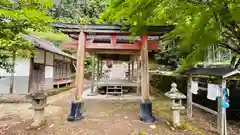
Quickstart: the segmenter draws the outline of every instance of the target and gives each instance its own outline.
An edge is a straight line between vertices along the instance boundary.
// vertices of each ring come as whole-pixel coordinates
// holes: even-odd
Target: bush
[[[86,79],[90,79],[92,75],[92,71],[85,71],[84,74],[84,78]]]
[[[187,82],[188,78],[183,76],[176,76],[160,74],[151,74],[150,79],[150,85],[155,88],[156,88],[162,92],[166,92],[170,90],[171,89],[171,85],[174,81],[177,85],[177,87],[179,91],[185,94],[187,94]]]

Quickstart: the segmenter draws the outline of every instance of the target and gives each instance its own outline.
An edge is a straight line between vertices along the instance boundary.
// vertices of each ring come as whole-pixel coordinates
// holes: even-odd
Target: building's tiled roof
[[[24,38],[28,40],[30,40],[34,42],[33,45],[36,45],[34,46],[51,52],[54,53],[68,57],[72,59],[76,59],[76,58],[64,52],[58,48],[52,43],[39,37],[34,36],[30,35],[24,35]]]

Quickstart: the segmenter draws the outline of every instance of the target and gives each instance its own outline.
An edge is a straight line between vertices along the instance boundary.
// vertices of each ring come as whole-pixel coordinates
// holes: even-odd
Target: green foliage
[[[88,53],[85,58],[85,67],[87,68],[91,65],[92,61],[92,58]]]
[[[85,4],[81,2],[83,0],[61,0],[61,1],[60,5],[56,5],[50,10],[49,14],[54,17],[55,17],[58,22],[70,23],[81,24],[89,24],[96,23],[100,13],[104,12],[107,5],[107,0],[87,0]]]
[[[181,68],[178,70],[180,71],[193,65],[200,61],[202,61],[206,58],[207,52],[209,46],[218,45],[224,48],[231,49],[239,58],[240,52],[240,32],[239,26],[236,22],[240,19],[239,15],[240,11],[240,1],[228,0],[218,0],[206,1],[206,2],[190,0],[189,1],[179,0],[118,0],[111,0],[110,5],[106,12],[101,15],[101,22],[106,21],[110,23],[117,23],[128,24],[136,26],[132,31],[135,32],[141,32],[144,25],[166,25],[173,24],[177,27],[170,33],[165,35],[165,38],[174,39],[179,38],[180,48],[179,46],[180,54],[178,55],[184,54],[181,63]]]
[[[107,0],[86,0],[86,3],[82,3],[82,0],[61,0],[60,5],[54,5],[48,13],[50,15],[57,20],[55,21],[58,22],[68,23],[81,24],[93,24],[97,23],[98,18],[100,14],[100,13],[104,12],[106,7],[108,3]],[[90,71],[91,73],[92,58],[91,56],[87,54],[85,58],[85,72],[89,73]],[[75,49],[64,49],[63,51],[76,56],[76,52],[77,53]],[[58,44],[65,41],[60,40]],[[45,37],[48,37],[44,32]],[[51,41],[53,40],[51,39],[47,39]]]
[[[50,0],[18,0],[17,2],[13,2],[10,0],[1,0],[0,5],[0,27],[1,31],[0,32],[0,68],[5,69],[9,72],[12,65],[8,61],[15,55],[18,57],[30,57],[34,53],[34,49],[32,47],[30,43],[23,38],[22,34],[29,34],[28,29],[33,29],[34,31],[43,30],[47,29],[49,25],[50,25],[52,21],[51,17],[46,16],[46,12],[48,8],[50,8],[52,4],[51,4]]]
[[[151,86],[158,89],[159,90],[164,93],[169,91],[171,87],[171,84],[174,82],[178,84],[178,90],[181,92],[186,94],[187,86],[187,77],[181,76],[177,76],[174,74],[170,75],[159,73],[161,74],[151,74],[150,81]]]
[[[166,40],[160,43],[160,47],[159,45],[161,51],[157,52],[155,55],[155,59],[157,63],[157,64],[162,65],[169,66],[174,70],[178,67],[179,63],[179,59],[181,58],[180,56],[179,47],[177,42],[177,38],[176,40]]]
[[[66,35],[60,32],[53,31],[50,30],[48,31],[41,32],[37,31],[31,31],[31,34],[38,36],[46,40],[48,40],[55,44],[57,47],[60,47],[61,44],[65,42],[69,42],[71,41],[69,37]]]

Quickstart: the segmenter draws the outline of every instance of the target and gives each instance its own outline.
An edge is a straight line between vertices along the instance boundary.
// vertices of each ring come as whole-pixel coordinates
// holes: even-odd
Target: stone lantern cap
[[[172,87],[170,91],[165,93],[165,96],[169,97],[169,98],[174,100],[175,99],[186,99],[186,97],[183,93],[179,92],[177,88],[177,84],[176,83],[172,83],[171,86]]]
[[[47,93],[43,92],[45,91],[39,91],[41,92],[31,93],[29,94],[29,98],[30,97],[33,99],[41,99],[39,100],[44,99],[47,97]]]

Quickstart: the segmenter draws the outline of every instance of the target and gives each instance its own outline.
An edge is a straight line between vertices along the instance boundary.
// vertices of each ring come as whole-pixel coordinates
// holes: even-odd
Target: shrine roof
[[[218,77],[225,78],[236,75],[240,75],[240,71],[238,69],[228,68],[192,68],[190,69],[189,69],[182,73],[185,73],[183,74],[194,75],[200,75],[213,76]]]
[[[119,34],[131,34],[131,33],[130,29],[134,27],[135,26],[128,26],[130,25],[123,26],[119,25],[101,24],[96,24],[82,25],[66,23],[53,23],[53,27],[60,30],[61,31],[66,34],[77,34],[81,32],[82,30],[87,33],[92,35],[102,33],[107,35],[108,34],[114,34],[112,33]],[[162,34],[166,32],[169,32],[174,29],[174,26],[172,25],[168,25],[170,26],[147,26],[143,27],[143,31],[149,35],[158,35]]]

